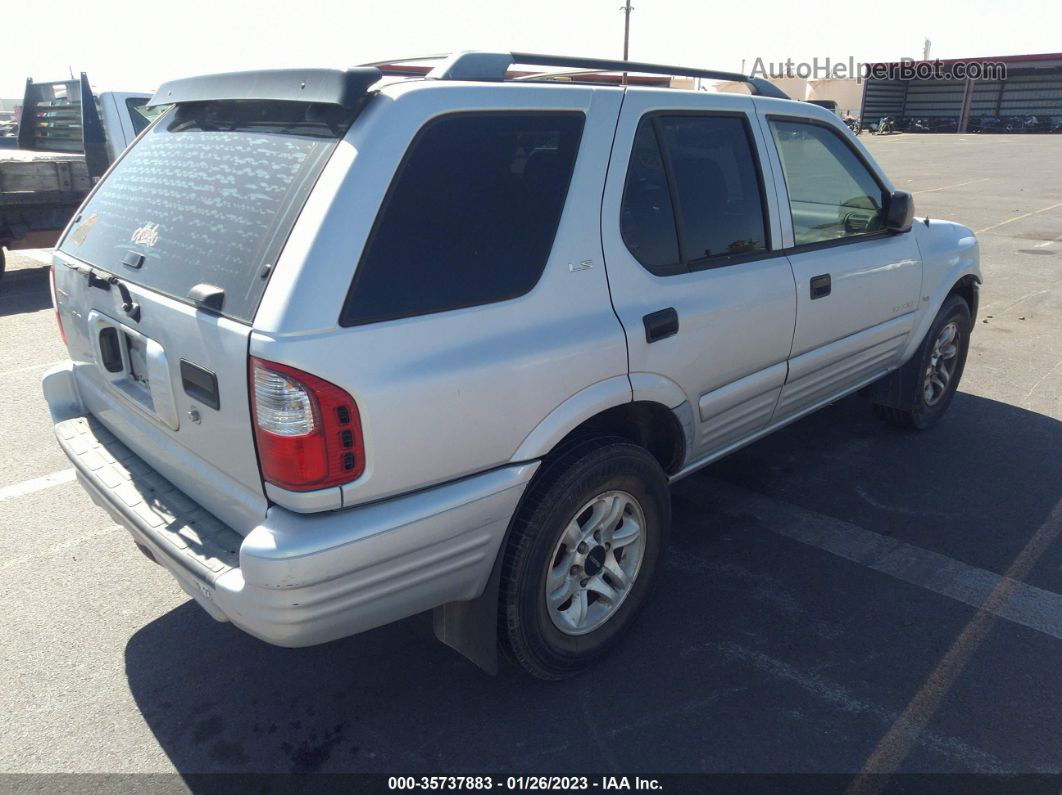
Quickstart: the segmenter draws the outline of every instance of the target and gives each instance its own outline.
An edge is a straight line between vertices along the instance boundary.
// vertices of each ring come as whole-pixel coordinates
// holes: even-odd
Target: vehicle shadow
[[[161,747],[179,772],[311,772],[470,773],[484,770],[557,773],[854,771],[967,621],[973,609],[787,539],[737,512],[718,512],[714,496],[725,486],[745,489],[921,546],[999,574],[1047,519],[1062,495],[1062,422],[1003,403],[959,393],[945,422],[925,434],[900,433],[878,423],[860,398],[846,399],[676,484],[670,561],[644,616],[627,640],[588,674],[557,684],[526,679],[508,664],[492,679],[434,640],[427,614],[321,647],[293,650],[271,647],[212,619],[190,601],[139,630],[126,645],[125,666],[131,693]],[[1030,576],[1042,587],[1061,591],[1059,549],[1052,549]],[[1033,725],[1012,741],[1042,745],[1051,732]],[[946,738],[934,746],[944,755],[965,747],[960,739]],[[1021,699],[1014,689],[1000,698]]]
[[[49,284],[48,265],[22,268],[7,271],[0,280],[0,317],[43,310],[52,306]]]

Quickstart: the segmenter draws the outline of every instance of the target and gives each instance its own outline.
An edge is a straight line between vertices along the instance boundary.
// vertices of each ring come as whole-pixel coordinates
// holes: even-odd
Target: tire
[[[948,409],[962,377],[968,352],[972,321],[969,308],[964,299],[957,295],[951,295],[944,303],[921,345],[908,363],[886,378],[884,387],[898,399],[887,404],[875,403],[873,407],[876,415],[890,425],[907,430],[926,430],[938,422]],[[954,355],[940,356],[936,346],[952,323],[956,337],[942,348],[945,353],[954,344]],[[941,390],[940,366],[946,367],[950,366],[945,384]],[[931,377],[935,372],[938,376],[935,382]]]
[[[6,253],[3,247],[0,245],[0,279],[2,279],[6,268]]]
[[[532,676],[548,680],[564,679],[585,670],[618,641],[644,604],[661,561],[670,522],[670,495],[666,476],[657,461],[645,449],[618,437],[596,437],[580,440],[546,463],[515,515],[504,555],[499,599],[499,641],[503,649]],[[580,550],[573,539],[586,532],[587,547]],[[612,530],[604,520],[598,526],[591,521],[599,517],[613,517]],[[622,588],[614,572],[625,574],[628,584]],[[591,530],[596,526],[602,535],[596,541]],[[614,592],[610,599],[602,595],[606,589]],[[547,603],[547,589],[554,598]]]

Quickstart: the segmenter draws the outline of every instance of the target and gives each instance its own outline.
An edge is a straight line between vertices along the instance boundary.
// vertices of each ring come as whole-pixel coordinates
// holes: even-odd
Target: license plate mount
[[[175,430],[180,428],[166,354],[159,343],[135,330],[93,309],[88,318],[91,337],[95,348],[97,366],[101,374],[116,392],[124,396],[150,416]]]

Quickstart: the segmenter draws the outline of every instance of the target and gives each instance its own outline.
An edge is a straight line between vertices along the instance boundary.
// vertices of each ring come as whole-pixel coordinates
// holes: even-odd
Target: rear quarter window
[[[350,326],[508,300],[530,291],[538,281],[549,257],[565,202],[585,119],[582,113],[511,112],[483,113],[453,114],[428,123],[415,138],[399,168],[381,208],[351,284],[341,323]]]

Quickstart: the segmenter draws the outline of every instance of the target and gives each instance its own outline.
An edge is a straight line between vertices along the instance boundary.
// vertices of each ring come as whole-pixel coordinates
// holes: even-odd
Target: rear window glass
[[[334,120],[323,121],[314,106],[272,103],[201,103],[179,108],[163,117],[122,159],[81,210],[59,250],[121,278],[185,301],[191,288],[203,282],[225,290],[221,314],[243,321],[252,320],[272,267],[304,201],[344,129]],[[129,252],[143,256],[139,268],[122,264],[139,259]]]
[[[536,284],[550,254],[571,178],[584,121],[582,113],[543,113],[503,112],[456,114],[429,123],[414,140],[384,202],[357,269],[342,318],[343,325],[355,325],[501,301],[524,294]]]

